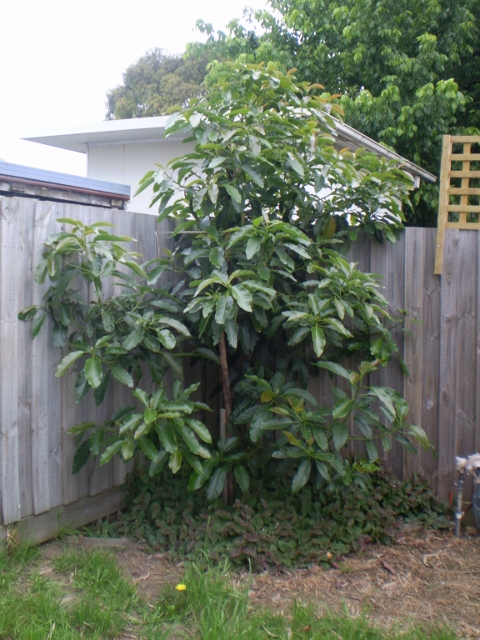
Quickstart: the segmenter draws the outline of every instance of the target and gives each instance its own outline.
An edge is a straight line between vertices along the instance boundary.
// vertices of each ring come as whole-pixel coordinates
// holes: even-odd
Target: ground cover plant
[[[24,640],[78,638],[102,639],[106,638],[158,640],[169,638],[202,638],[206,640],[229,640],[234,637],[263,640],[268,637],[317,639],[322,638],[365,639],[412,640],[449,640],[456,636],[447,628],[413,625],[406,629],[377,627],[366,615],[352,616],[347,609],[341,614],[322,612],[312,602],[296,602],[282,611],[251,605],[249,598],[250,582],[233,584],[225,567],[199,568],[193,565],[179,577],[181,581],[164,584],[152,598],[147,599],[139,594],[138,585],[120,567],[119,560],[111,553],[100,550],[90,551],[76,548],[60,547],[57,542],[57,551],[49,556],[49,549],[22,549],[0,554],[0,638]]]
[[[173,561],[183,560],[194,561],[200,566],[213,562],[221,564],[227,561],[234,567],[248,567],[256,571],[286,567],[306,567],[319,564],[325,568],[337,565],[338,559],[353,551],[364,549],[366,544],[380,542],[390,544],[405,523],[415,523],[439,529],[450,529],[446,508],[426,482],[417,478],[401,482],[385,472],[375,472],[368,487],[355,485],[318,492],[312,487],[305,488],[299,496],[292,495],[288,480],[281,480],[274,476],[252,484],[248,493],[238,492],[237,499],[231,508],[219,500],[209,502],[204,491],[188,493],[188,478],[179,474],[174,478],[151,479],[145,469],[140,469],[127,480],[125,497],[126,509],[112,518],[100,521],[89,529],[89,535],[132,538],[147,542],[154,550],[166,552]]]
[[[150,460],[149,474],[156,478],[167,465],[173,474],[188,468],[190,491],[207,486],[208,499],[217,499],[227,481],[229,503],[233,500],[234,486],[245,492],[266,473],[290,474],[293,493],[312,485],[319,491],[331,486],[368,485],[367,474],[378,469],[379,449],[389,450],[394,440],[415,453],[412,439],[429,446],[422,428],[408,423],[408,403],[392,389],[369,384],[368,375],[397,354],[388,326],[392,320],[376,276],[363,273],[341,253],[363,231],[379,239],[393,242],[403,227],[402,206],[407,205],[412,179],[395,165],[366,152],[337,151],[333,145],[334,116],[339,109],[319,86],[296,82],[293,74],[283,74],[271,64],[265,67],[240,64],[214,67],[206,97],[174,117],[166,133],[170,136],[186,128],[195,150],[146,175],[139,189],[153,187],[153,204],[159,207],[159,220],[169,217],[176,221],[173,250],[143,265],[125,246],[129,239],[113,235],[102,222],[87,225],[70,219],[58,220],[69,228],[50,237],[35,277],[40,284],[48,277],[51,284],[41,305],[25,309],[20,318],[33,320],[32,336],[39,332],[47,313],[54,319],[53,343],[69,350],[56,369],[59,377],[76,364],[78,372],[75,388],[78,402],[91,390],[100,405],[112,379],[132,390],[132,404],[118,408],[105,424],[82,423],[71,428],[80,445],[73,465],[76,472],[91,455],[99,455],[101,465],[117,454],[128,460],[140,452]],[[196,413],[209,407],[191,398],[199,384],[184,388],[181,381],[184,360],[199,359],[220,378],[229,436],[215,441]],[[335,385],[333,406],[322,406],[307,390],[309,377],[322,368],[346,382]],[[363,440],[369,461],[350,461],[347,454],[350,441]],[[104,279],[112,277],[123,286],[121,295],[104,296]],[[351,370],[341,365],[342,356],[357,354],[358,366]],[[169,371],[178,380],[167,385]],[[147,367],[152,384],[143,374]]]

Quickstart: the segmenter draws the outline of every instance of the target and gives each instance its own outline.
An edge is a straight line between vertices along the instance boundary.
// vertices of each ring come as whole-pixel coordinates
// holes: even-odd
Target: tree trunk
[[[228,421],[232,412],[232,400],[230,382],[225,336],[224,332],[222,332],[219,343],[219,352],[221,371],[222,383],[222,387],[225,409],[225,423],[228,423]],[[227,504],[233,504],[233,478],[231,470],[227,475],[224,493],[224,498]],[[225,432],[225,439],[226,437],[226,430]]]

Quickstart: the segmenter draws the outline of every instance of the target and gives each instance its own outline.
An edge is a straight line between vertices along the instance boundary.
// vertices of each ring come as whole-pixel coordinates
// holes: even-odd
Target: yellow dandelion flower
[[[177,584],[175,588],[178,591],[186,591],[187,588],[186,585],[181,583],[182,584]]]

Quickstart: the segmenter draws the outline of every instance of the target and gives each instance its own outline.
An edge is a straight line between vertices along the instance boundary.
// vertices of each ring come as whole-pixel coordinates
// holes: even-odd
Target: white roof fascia
[[[22,137],[22,139],[82,153],[87,153],[89,146],[104,145],[116,145],[138,143],[159,142],[165,140],[165,128],[170,116],[152,117],[105,121],[99,124],[65,128],[47,132],[32,133]],[[364,148],[375,153],[380,156],[399,162],[403,169],[409,173],[415,178],[416,186],[419,178],[429,182],[436,182],[437,178],[429,172],[376,142],[372,139],[340,121],[336,121],[337,139],[335,146],[341,149],[343,145],[354,151],[360,148]],[[175,135],[168,138],[172,141],[180,141],[186,137],[186,131],[180,131]]]

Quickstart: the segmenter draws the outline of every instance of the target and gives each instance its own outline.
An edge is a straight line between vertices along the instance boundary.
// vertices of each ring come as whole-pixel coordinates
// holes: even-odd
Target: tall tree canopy
[[[203,95],[202,83],[206,73],[206,67],[208,63],[207,50],[197,52],[196,56],[187,57],[166,54],[162,49],[157,48],[148,52],[135,63],[128,67],[123,77],[123,84],[109,91],[107,95],[107,119],[120,119],[161,115],[171,109],[177,109],[187,106],[191,98]]]
[[[175,86],[170,90],[180,92],[184,85],[182,73],[194,66],[198,73],[189,75],[188,91],[169,100],[167,82],[150,82],[144,67],[152,62],[147,56],[127,70],[124,86],[109,93],[109,116],[128,117],[162,113],[173,104],[186,101],[195,94],[194,83],[201,83],[209,61],[233,59],[239,55],[256,62],[274,60],[285,69],[296,68],[298,79],[324,84],[326,91],[338,93],[347,123],[429,170],[438,174],[441,138],[444,133],[477,133],[480,126],[480,33],[477,25],[480,14],[480,0],[362,0],[269,0],[275,12],[258,12],[250,17],[250,27],[244,27],[239,20],[231,21],[227,32],[213,32],[211,26],[199,21],[198,26],[209,37],[205,43],[188,45],[186,57],[175,59],[179,69],[168,76]],[[412,224],[432,225],[436,224],[437,186],[423,185],[415,197],[415,207],[408,220]],[[130,106],[129,111],[123,106],[127,101]],[[178,86],[174,81],[178,74]]]

